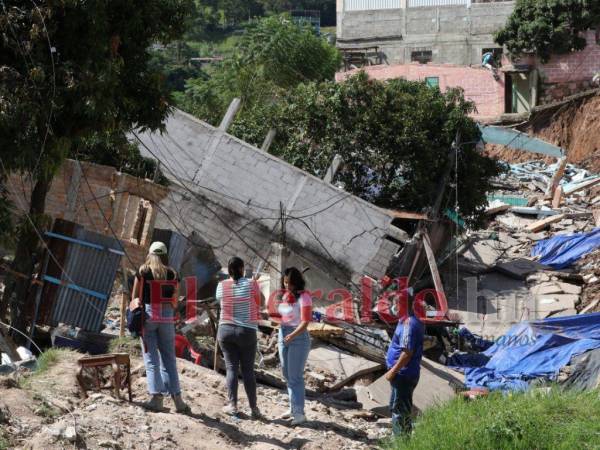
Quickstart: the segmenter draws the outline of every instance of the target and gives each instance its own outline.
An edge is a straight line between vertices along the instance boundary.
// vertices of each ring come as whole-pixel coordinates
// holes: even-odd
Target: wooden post
[[[563,176],[566,168],[567,162],[567,157],[565,156],[558,160],[558,165],[557,169],[552,178],[549,184],[545,193],[546,199],[551,199],[554,197],[556,189],[559,187],[559,183]]]
[[[125,336],[126,310],[127,311],[128,300],[130,296],[127,273],[124,263],[123,263],[121,268],[123,281],[122,295],[120,313],[120,330],[119,334],[121,338]]]

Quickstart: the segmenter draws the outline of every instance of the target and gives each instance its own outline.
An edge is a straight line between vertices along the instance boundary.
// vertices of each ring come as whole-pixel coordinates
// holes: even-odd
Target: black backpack
[[[142,306],[136,307],[133,311],[128,308],[127,313],[127,327],[131,335],[135,337],[140,337],[143,333],[143,325],[145,317],[145,311],[143,299],[143,286],[145,282],[144,278],[141,275],[138,279],[139,285],[139,298]]]

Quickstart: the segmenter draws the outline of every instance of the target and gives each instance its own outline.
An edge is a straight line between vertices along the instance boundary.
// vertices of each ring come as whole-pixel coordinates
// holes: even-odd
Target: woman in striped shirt
[[[287,382],[290,405],[289,412],[283,415],[281,419],[292,419],[291,425],[299,425],[306,421],[304,410],[305,397],[304,370],[311,345],[310,335],[307,329],[312,317],[312,298],[305,290],[305,281],[301,272],[295,266],[285,270],[282,280],[283,298],[278,307],[278,314],[281,318],[281,326],[279,332],[279,352],[283,375]]]
[[[238,256],[230,259],[228,266],[228,271],[231,278],[220,283],[217,288],[216,297],[220,304],[220,315],[217,339],[223,352],[226,366],[226,380],[228,391],[228,404],[224,407],[224,412],[231,415],[238,415],[238,368],[241,364],[243,382],[250,406],[252,417],[257,419],[262,417],[257,406],[256,385],[254,366],[257,347],[257,332],[261,299],[258,283],[254,280],[244,277],[244,263]]]

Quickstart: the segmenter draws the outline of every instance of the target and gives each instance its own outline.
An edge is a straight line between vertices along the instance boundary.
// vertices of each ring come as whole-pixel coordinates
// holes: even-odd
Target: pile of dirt
[[[567,149],[569,161],[594,173],[600,173],[600,94],[589,97],[580,98],[553,108],[540,111],[533,114],[528,122],[518,127],[520,131],[530,134],[554,144]],[[512,163],[523,162],[537,159],[552,163],[556,159],[537,157],[531,153],[508,149],[504,146],[494,145],[486,145],[486,153],[490,156]]]
[[[93,393],[85,400],[81,400],[75,383],[76,361],[82,355],[74,352],[61,352],[60,357],[43,374],[35,374],[17,383],[0,383],[0,406],[4,423],[0,427],[0,444],[4,440],[9,442],[8,448],[45,449],[73,448],[154,449],[227,449],[231,448],[270,449],[359,449],[376,447],[381,438],[390,433],[389,419],[379,419],[364,410],[336,409],[313,399],[307,401],[306,410],[309,421],[305,425],[294,427],[277,418],[287,410],[287,396],[283,391],[258,385],[259,406],[266,417],[265,421],[253,420],[246,414],[239,420],[222,414],[221,410],[226,401],[224,376],[184,360],[178,360],[183,396],[193,410],[191,415],[176,414],[170,399],[165,402],[170,411],[162,413],[151,413],[139,405],[147,398],[143,366],[140,359],[132,360],[134,402],[119,401],[107,394]],[[242,409],[247,403],[240,385],[240,404]]]

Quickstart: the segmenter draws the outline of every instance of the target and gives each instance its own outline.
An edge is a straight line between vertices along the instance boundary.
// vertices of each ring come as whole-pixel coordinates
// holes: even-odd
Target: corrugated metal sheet
[[[80,228],[75,230],[73,238],[91,245],[85,245],[75,242],[67,242],[68,247],[61,279],[62,284],[58,289],[52,310],[51,325],[55,326],[61,323],[78,327],[84,330],[98,332],[102,329],[102,325],[108,303],[117,272],[120,266],[122,255],[122,247],[119,240]]]
[[[362,11],[369,10],[392,9],[401,9],[401,0],[345,0],[345,11]]]
[[[429,7],[444,6],[467,5],[471,5],[471,0],[407,0],[407,7]]]

